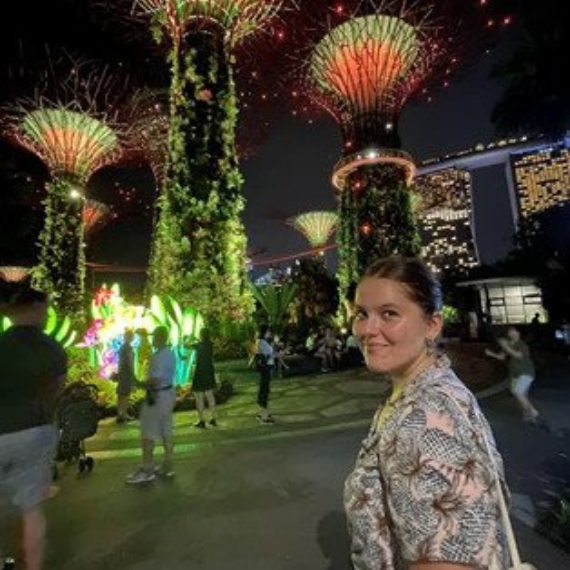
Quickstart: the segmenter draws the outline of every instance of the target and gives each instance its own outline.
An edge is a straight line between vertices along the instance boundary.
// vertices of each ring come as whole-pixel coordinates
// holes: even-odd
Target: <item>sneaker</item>
[[[126,483],[135,485],[138,484],[144,484],[152,482],[155,478],[154,470],[149,471],[141,466],[138,470],[130,474],[126,479]]]
[[[218,426],[217,422],[218,421],[214,418],[210,420],[209,423],[211,426],[216,427]]]
[[[206,425],[204,421],[202,420],[195,424],[195,427],[202,429],[205,429],[206,427]]]
[[[175,473],[173,469],[170,467],[163,464],[154,468],[154,474],[160,477],[165,478],[170,478],[174,477]]]
[[[271,425],[275,424],[275,420],[272,416],[268,416],[265,418],[260,418],[260,423],[263,425]]]
[[[3,569],[1,570],[11,570],[15,569],[15,560],[12,558],[5,558],[4,561]]]

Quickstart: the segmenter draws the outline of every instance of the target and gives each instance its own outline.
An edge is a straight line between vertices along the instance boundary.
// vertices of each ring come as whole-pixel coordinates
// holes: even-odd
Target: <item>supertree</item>
[[[53,88],[55,67],[51,66],[31,97],[19,99],[8,107],[6,115],[7,129],[6,134],[17,143],[39,157],[49,169],[50,179],[46,184],[45,213],[44,226],[40,233],[38,262],[33,271],[33,282],[36,287],[47,292],[55,305],[63,313],[81,317],[83,313],[85,265],[84,236],[82,215],[87,181],[96,170],[116,160],[120,152],[119,131],[111,93],[114,85],[114,77],[106,69],[98,71],[88,63],[70,59],[71,67],[67,75],[57,80],[57,86]]]
[[[83,205],[82,216],[83,230],[86,239],[99,229],[100,229],[109,221],[111,214],[111,208],[107,205],[101,202],[90,199],[86,199]]]
[[[169,41],[170,85],[168,119],[168,144],[164,186],[157,202],[157,212],[149,271],[150,291],[155,294],[169,294],[198,308],[209,320],[242,319],[253,309],[252,299],[246,286],[246,239],[241,217],[244,204],[241,192],[242,178],[238,165],[235,144],[237,106],[233,75],[234,49],[249,36],[263,29],[276,14],[284,0],[135,0],[133,13],[138,17],[143,16],[150,20],[155,39]]]
[[[31,274],[32,268],[28,267],[16,266],[0,266],[0,276],[4,281],[14,283],[23,281]]]
[[[310,211],[287,219],[287,223],[304,235],[312,248],[319,248],[325,246],[337,228],[338,221],[338,217],[337,213],[328,211]]]
[[[339,194],[339,280],[342,297],[352,282],[356,282],[367,265],[376,258],[396,253],[411,255],[419,253],[420,241],[415,222],[413,193],[410,187],[415,171],[414,160],[401,147],[398,131],[398,120],[403,107],[411,96],[426,92],[434,82],[444,76],[443,86],[448,85],[448,76],[458,67],[461,45],[458,34],[469,35],[470,19],[485,2],[461,2],[405,0],[378,0],[336,5],[334,16],[328,19],[325,33],[313,44],[304,66],[304,86],[313,103],[326,110],[339,125],[343,138],[343,155],[334,168],[332,181]],[[478,35],[482,28],[480,20],[476,25]]]

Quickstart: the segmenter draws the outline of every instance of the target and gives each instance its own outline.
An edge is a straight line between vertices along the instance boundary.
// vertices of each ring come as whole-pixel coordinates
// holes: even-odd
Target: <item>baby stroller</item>
[[[98,388],[94,385],[79,381],[68,385],[60,396],[56,412],[56,420],[59,431],[59,442],[55,461],[77,462],[79,472],[92,471],[94,464],[94,459],[86,454],[84,440],[97,432],[98,423],[101,415],[97,402]],[[54,468],[54,478],[57,478],[57,468]]]

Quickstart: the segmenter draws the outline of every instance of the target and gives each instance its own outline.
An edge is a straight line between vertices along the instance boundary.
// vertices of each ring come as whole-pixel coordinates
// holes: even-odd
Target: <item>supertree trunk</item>
[[[46,219],[39,237],[39,254],[38,263],[33,272],[33,283],[35,287],[48,293],[52,302],[62,314],[73,317],[75,321],[83,317],[84,305],[85,258],[82,213],[82,200],[70,198],[70,193],[74,185],[68,181],[59,179],[47,184],[47,196],[44,202]]]
[[[412,204],[412,190],[407,186],[402,168],[392,165],[361,166],[347,178],[346,186],[340,197],[339,210],[340,223],[339,240],[339,283],[341,296],[345,296],[350,284],[358,281],[365,271],[368,265],[380,258],[396,254],[408,256],[418,255],[421,245]]]
[[[241,195],[242,178],[238,168],[234,143],[237,109],[231,66],[232,60],[224,44],[221,28],[206,31],[189,32],[184,39],[184,50],[174,47],[171,55],[172,77],[170,108],[169,147],[164,196],[158,203],[158,218],[150,268],[151,289],[153,293],[176,295],[180,301],[192,304],[212,321],[225,318],[242,319],[251,312],[252,300],[246,285],[246,244],[245,231],[239,217],[244,205]]]

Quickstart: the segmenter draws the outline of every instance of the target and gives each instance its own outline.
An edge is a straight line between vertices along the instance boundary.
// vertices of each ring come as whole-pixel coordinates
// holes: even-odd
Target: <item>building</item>
[[[478,254],[473,232],[471,189],[471,178],[468,171],[452,167],[438,170],[419,176],[415,180],[415,187],[419,200],[419,228],[422,241],[422,256],[433,270],[438,273],[454,270],[467,270],[479,264]]]
[[[464,200],[463,214],[459,203],[448,209],[443,208],[444,200],[440,202],[442,210],[422,211],[423,218],[420,222],[425,245],[424,252],[430,262],[441,270],[447,266],[471,266],[472,260],[493,261],[497,259],[485,259],[484,241],[488,243],[491,235],[495,242],[500,241],[504,250],[500,255],[506,255],[513,233],[517,228],[521,217],[570,203],[570,132],[565,137],[555,142],[541,138],[530,140],[526,138],[503,140],[485,145],[479,144],[474,148],[454,154],[426,160],[419,166],[416,179],[422,198],[433,193],[435,202],[440,194],[451,198],[454,194]],[[492,223],[477,210],[478,198],[491,191],[495,192],[498,209],[504,202],[505,218],[500,224]],[[471,224],[469,233],[465,222],[467,216]],[[493,181],[494,188],[489,188],[489,180]],[[433,200],[427,199],[428,206]]]
[[[470,287],[478,291],[480,304],[479,309],[480,313],[491,317],[492,324],[497,325],[519,324],[530,323],[535,315],[539,315],[541,322],[548,322],[548,315],[542,304],[542,293],[534,278],[524,277],[503,277],[470,281],[466,281],[457,285],[461,287]]]
[[[565,205],[570,202],[570,150],[566,140],[553,145],[518,153],[512,154],[510,160],[512,170],[514,195],[511,200],[516,201],[518,215],[523,217],[540,212],[555,206]]]

